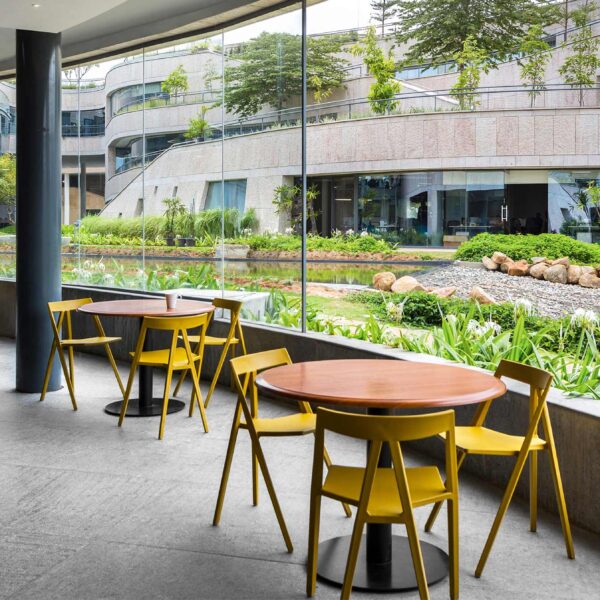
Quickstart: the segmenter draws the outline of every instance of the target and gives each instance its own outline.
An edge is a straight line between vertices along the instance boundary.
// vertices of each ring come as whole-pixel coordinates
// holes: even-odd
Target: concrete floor
[[[245,435],[240,438],[220,527],[211,524],[235,399],[228,390],[219,389],[208,411],[210,434],[203,434],[199,418],[190,419],[182,412],[168,416],[165,441],[157,442],[158,419],[130,419],[118,430],[115,418],[104,414],[102,407],[117,397],[118,389],[106,362],[91,356],[76,357],[76,387],[80,409],[73,413],[66,389],[50,394],[42,404],[36,396],[14,393],[14,341],[0,338],[0,598],[53,600],[138,599],[276,599],[304,597],[306,545],[312,437],[265,441],[265,450],[296,552],[287,554],[265,489],[259,507],[251,507],[249,446]],[[567,560],[557,519],[542,513],[537,535],[529,533],[526,507],[517,500],[510,509],[482,578],[477,581],[472,574],[499,501],[500,491],[466,476],[461,476],[461,598],[476,600],[501,599],[600,599],[600,538],[575,529],[576,561]],[[321,540],[351,531],[352,520],[345,518],[338,504],[323,502]],[[360,465],[365,453],[362,446],[337,437],[327,443],[334,461]],[[440,519],[433,534],[422,534],[422,539],[446,547],[445,519]],[[338,599],[340,590],[319,582],[317,599]],[[432,599],[448,598],[447,580],[431,587]],[[265,402],[263,415],[285,414],[286,408]],[[418,519],[423,525],[428,509],[418,509]],[[416,599],[416,593],[405,593],[401,598]],[[411,456],[412,463],[423,462],[419,456]],[[373,596],[355,593],[357,599]]]

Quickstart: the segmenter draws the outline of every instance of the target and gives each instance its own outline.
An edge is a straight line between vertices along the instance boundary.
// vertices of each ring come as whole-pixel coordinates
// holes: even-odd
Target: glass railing
[[[62,137],[91,137],[104,136],[105,132],[105,126],[103,123],[98,125],[83,125],[79,126],[76,124],[62,125]]]

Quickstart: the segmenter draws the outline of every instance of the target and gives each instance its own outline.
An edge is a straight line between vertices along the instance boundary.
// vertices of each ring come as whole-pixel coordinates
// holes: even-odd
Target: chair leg
[[[109,344],[108,343],[104,346],[110,364],[117,380],[121,393],[124,397],[125,389],[123,385],[122,380],[120,375]]]
[[[241,411],[241,407],[238,401],[234,417],[222,475],[213,521],[213,525],[217,526],[220,521],[225,494],[236,444],[240,421]]]
[[[68,347],[69,364],[69,368],[71,384],[73,388],[75,383],[74,380],[74,351],[72,346]]]
[[[530,477],[530,532],[537,532],[537,519],[538,497],[538,452],[536,451],[530,453],[529,461]]]
[[[316,583],[316,576],[318,557],[318,546],[320,523],[321,499],[321,493],[312,494],[310,506],[309,529],[307,573],[306,593],[307,597],[313,597],[315,593]]]
[[[195,402],[197,403],[199,408],[203,426],[205,433],[208,433],[208,425],[205,411],[202,399],[200,387],[198,374],[194,366],[190,371],[192,376],[193,386],[193,390],[190,402],[190,417],[192,413],[192,408]]]
[[[425,532],[430,532],[443,504],[443,501],[434,504],[434,506],[429,516],[424,529]],[[465,452],[460,452],[457,463],[457,473],[461,467],[467,455]]]
[[[459,596],[459,534],[458,529],[459,525],[458,504],[458,500],[447,500],[448,520],[448,535],[449,557],[450,600],[457,600]]]
[[[259,502],[259,468],[257,455],[253,443],[252,448],[252,498],[253,506],[257,506]]]
[[[163,440],[166,419],[171,386],[172,374],[172,367],[168,367],[167,371],[164,390],[163,403],[161,418],[159,428],[159,432],[158,439]]]
[[[47,390],[52,369],[54,358],[56,351],[56,342],[57,341],[53,340],[45,374],[44,379],[43,385],[40,397],[40,401],[44,400]]]
[[[326,448],[324,448],[324,462],[328,469],[331,466],[332,462],[328,452]],[[342,503],[343,508],[345,513],[347,517],[351,517],[352,513],[350,508],[348,504],[344,503]]]
[[[478,578],[481,576],[502,521],[506,513],[520,477],[524,468],[527,457],[529,452],[521,452],[518,457],[504,494],[498,511],[495,518],[474,574]]]
[[[185,380],[187,376],[188,372],[187,370],[184,370],[180,373],[173,395],[175,398],[178,394],[182,385]]]
[[[70,396],[74,411],[78,409],[75,397],[73,382],[70,376],[68,370],[68,366],[64,354],[60,345],[57,345],[57,349],[62,368],[66,381],[67,386]]]
[[[417,581],[419,593],[421,600],[430,600],[426,577],[421,549],[414,518],[411,511],[409,515],[407,515],[406,527],[413,564]]]
[[[222,351],[214,374],[212,379],[211,384],[204,403],[205,408],[207,408],[215,388],[224,363],[229,349],[227,346],[224,346]],[[232,382],[233,385],[233,379]]]
[[[137,367],[137,364],[134,359],[131,366],[123,401],[121,404],[121,409],[118,422],[118,426],[121,427],[125,417],[127,410],[129,400]]]
[[[348,600],[350,597],[355,570],[364,526],[364,521],[359,507],[353,528],[346,567],[345,571],[341,596],[341,600]]]

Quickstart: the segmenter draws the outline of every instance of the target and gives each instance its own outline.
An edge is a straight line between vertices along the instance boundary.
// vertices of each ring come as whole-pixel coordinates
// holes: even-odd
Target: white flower
[[[345,235],[349,236],[354,235],[354,230],[350,228],[345,231]]]
[[[136,273],[137,277],[145,277],[145,271],[142,269],[137,269]]]
[[[90,269],[93,265],[91,261],[89,260],[85,260],[83,264],[83,268],[86,269]]]
[[[338,237],[342,235],[342,232],[338,229],[337,228],[332,231],[332,237]]]
[[[458,320],[456,315],[452,314],[449,314],[445,316],[445,320],[451,325],[456,325]]]
[[[396,304],[393,302],[388,302],[386,305],[386,312],[389,318],[395,321],[399,322],[403,319],[403,314],[404,304]]]
[[[294,228],[292,227],[289,227],[285,228],[285,234],[288,235],[293,235],[294,233]]]
[[[101,262],[99,263],[98,263],[97,267],[99,271],[104,272],[105,270],[105,265]]]
[[[514,306],[515,316],[533,316],[537,313],[537,309],[530,300],[523,298],[515,300]]]
[[[360,233],[360,237],[367,237],[369,236],[369,232],[365,230]]]
[[[575,325],[580,327],[584,329],[592,329],[597,326],[599,322],[599,318],[597,313],[592,310],[587,310],[582,308],[578,308],[574,313],[571,318],[571,325]]]
[[[481,324],[474,320],[470,320],[467,326],[467,333],[471,334],[472,336],[477,338],[482,337],[487,334],[491,331],[494,335],[498,335],[501,331],[501,326],[495,322],[489,321]]]

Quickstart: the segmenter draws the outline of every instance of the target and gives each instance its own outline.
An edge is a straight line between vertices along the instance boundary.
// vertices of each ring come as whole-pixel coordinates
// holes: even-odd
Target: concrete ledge
[[[597,508],[598,489],[600,489],[600,402],[594,400],[565,398],[559,391],[552,390],[549,396],[550,412],[571,521],[593,532],[600,533],[600,512]],[[306,334],[254,323],[243,323],[249,352],[255,352],[285,346],[295,362],[345,358],[372,358],[446,362],[428,355],[419,355],[369,343],[312,333]],[[508,381],[509,392],[493,404],[486,425],[509,433],[522,434],[525,430],[528,418],[528,391],[524,385]],[[514,464],[514,459],[503,457],[473,457],[468,458],[463,468],[499,486],[505,486]],[[124,341],[113,349],[117,358],[125,361],[137,338],[138,323],[135,319],[117,318],[104,318],[103,323],[108,335],[119,335]],[[15,319],[15,281],[0,280],[0,336],[14,337]],[[63,297],[67,299],[90,296],[96,301],[151,295],[98,288],[85,288],[74,286],[63,286]],[[557,512],[554,491],[546,457],[540,460],[539,495],[540,506],[552,512]],[[203,377],[210,378],[218,359],[218,351],[211,349],[206,352],[203,369]],[[94,334],[92,322],[78,314],[74,321],[75,331],[82,335]],[[429,441],[417,445],[421,451],[440,458],[443,451],[442,445]],[[469,423],[475,407],[460,407],[456,411],[458,425]],[[227,329],[227,322],[215,318],[212,331],[217,335],[224,335]],[[525,472],[517,491],[520,496],[528,497],[528,476]],[[228,370],[224,368],[221,383],[228,383],[229,377]],[[91,348],[90,352],[103,353],[98,348]]]

